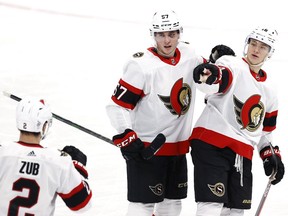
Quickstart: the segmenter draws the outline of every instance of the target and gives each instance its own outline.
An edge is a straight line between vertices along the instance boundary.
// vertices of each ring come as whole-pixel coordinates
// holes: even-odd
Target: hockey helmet
[[[262,42],[269,46],[270,46],[270,50],[268,54],[268,58],[270,58],[273,54],[275,50],[275,44],[277,40],[278,34],[276,30],[265,28],[257,27],[247,36],[245,42],[244,54],[245,56],[247,52],[246,49],[247,46],[250,41],[250,39],[254,39]]]
[[[157,12],[153,15],[152,24],[151,22],[150,32],[151,36],[154,36],[154,33],[158,32],[173,31],[179,30],[179,34],[183,32],[183,28],[180,23],[178,18],[175,12],[171,10],[164,10],[166,11],[161,11]]]
[[[43,140],[52,124],[52,113],[49,106],[44,103],[44,100],[39,100],[35,98],[30,97],[26,97],[20,101],[16,109],[16,120],[17,128],[22,131],[32,132],[37,133],[41,132],[41,137]],[[46,127],[45,131],[43,131],[43,127],[46,122],[48,123]]]

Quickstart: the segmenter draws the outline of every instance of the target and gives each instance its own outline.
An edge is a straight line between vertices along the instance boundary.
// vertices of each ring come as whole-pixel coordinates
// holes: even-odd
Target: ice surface
[[[21,97],[28,95],[40,96],[48,100],[51,105],[53,112],[105,136],[110,137],[115,133],[106,115],[105,107],[122,73],[122,68],[128,56],[151,45],[148,28],[153,13],[158,9],[167,8],[174,9],[182,19],[184,27],[183,39],[189,41],[201,55],[208,57],[211,49],[214,45],[221,43],[231,46],[240,57],[242,53],[244,40],[249,31],[259,24],[275,25],[280,35],[275,55],[264,66],[275,89],[278,93],[280,102],[278,122],[278,128],[275,133],[274,144],[280,146],[284,163],[288,165],[287,152],[287,83],[287,29],[284,23],[287,19],[287,14],[282,3],[272,5],[270,1],[253,1],[245,0],[236,2],[226,0],[198,2],[165,0],[153,1],[111,0],[103,1],[83,0],[2,0],[0,6],[0,91],[5,90]],[[48,147],[61,148],[67,145],[76,145],[88,155],[89,182],[93,191],[93,208],[82,215],[90,216],[124,216],[127,207],[126,194],[126,173],[124,160],[116,147],[54,119],[50,136],[42,144]],[[15,126],[15,110],[16,102],[0,94],[0,141],[4,142],[18,139],[18,132]],[[280,184],[271,187],[261,216],[287,216],[288,212],[286,194],[288,190],[286,175]],[[254,177],[253,208],[246,215],[254,215],[268,180],[264,173],[261,162],[255,150],[253,167]],[[189,197],[183,201],[183,208],[181,216],[195,215],[196,206],[193,194],[193,168],[190,156],[187,154],[189,166]],[[77,215],[67,209],[62,200],[58,198],[55,216]],[[199,105],[196,110],[195,120],[203,108],[202,95],[198,94],[197,101]]]

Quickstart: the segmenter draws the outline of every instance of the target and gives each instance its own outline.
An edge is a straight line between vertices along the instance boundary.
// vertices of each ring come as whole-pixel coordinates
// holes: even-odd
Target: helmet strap
[[[48,133],[50,126],[51,125],[47,122],[45,122],[45,125],[44,123],[43,128],[41,132],[41,140],[44,140],[46,137]]]

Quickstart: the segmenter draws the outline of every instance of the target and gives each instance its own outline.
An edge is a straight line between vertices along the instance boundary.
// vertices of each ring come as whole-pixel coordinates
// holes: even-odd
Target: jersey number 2
[[[38,184],[35,180],[29,179],[21,178],[19,179],[13,183],[13,188],[11,188],[15,191],[20,191],[20,192],[24,189],[28,189],[28,197],[25,197],[17,196],[13,199],[10,202],[8,213],[9,216],[18,216],[19,208],[21,207],[30,208],[37,203],[39,194],[40,188]],[[32,214],[26,213],[25,216],[34,216],[34,214]]]

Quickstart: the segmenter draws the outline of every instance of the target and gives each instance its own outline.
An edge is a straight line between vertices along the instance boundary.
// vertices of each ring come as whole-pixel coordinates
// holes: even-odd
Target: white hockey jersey
[[[117,105],[123,108],[131,110],[132,129],[136,132],[138,136],[145,144],[150,143],[160,132],[166,136],[166,142],[157,153],[157,155],[175,155],[184,154],[189,151],[189,137],[191,136],[193,115],[196,88],[193,79],[193,71],[196,66],[206,61],[200,56],[196,55],[195,51],[186,43],[180,42],[176,51],[176,56],[169,58],[165,58],[158,55],[154,47],[149,48],[144,52],[140,52],[133,55],[124,68],[124,72],[114,92],[112,99]]]
[[[60,151],[42,147],[41,145],[33,145],[21,142],[13,142],[0,147],[0,194],[1,199],[0,204],[0,216],[49,216],[53,215],[55,208],[55,201],[58,194],[70,209],[76,211],[86,208],[90,205],[92,194],[87,183],[83,181],[81,176],[74,167],[71,158],[72,157],[62,156]]]
[[[261,69],[259,75],[250,70],[248,63],[244,59],[228,56],[224,56],[217,60],[216,65],[220,66],[224,66],[228,69],[222,75],[222,79],[219,85],[219,92],[214,94],[207,95],[207,104],[194,127],[192,135],[192,139],[198,139],[221,148],[228,147],[240,155],[252,160],[254,145],[259,145],[257,149],[261,149],[264,145],[265,147],[272,138],[271,132],[276,128],[276,121],[278,110],[278,103],[277,98],[273,90],[268,88],[264,82],[266,79],[266,73]],[[200,84],[202,91],[204,87],[210,88],[211,86],[204,84]]]

